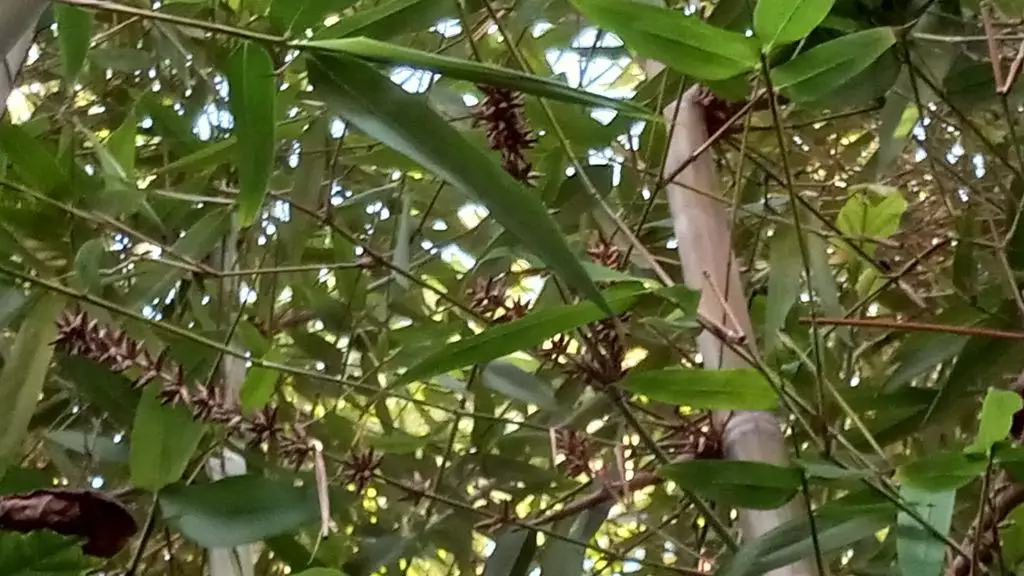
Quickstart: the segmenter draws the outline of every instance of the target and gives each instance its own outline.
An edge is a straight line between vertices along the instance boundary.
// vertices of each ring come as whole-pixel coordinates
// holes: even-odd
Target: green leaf
[[[205,431],[205,425],[195,420],[190,410],[181,405],[164,405],[155,390],[151,387],[143,391],[135,416],[130,445],[130,468],[131,480],[134,486],[154,492],[178,481],[182,476]]]
[[[30,135],[21,126],[5,123],[0,125],[0,147],[10,160],[15,172],[25,183],[39,192],[48,193],[68,184],[68,176],[47,143]]]
[[[104,241],[98,238],[92,238],[82,245],[75,257],[74,268],[76,278],[81,287],[93,294],[102,294],[102,277],[100,273],[101,258],[106,251],[106,247]]]
[[[398,216],[398,225],[395,233],[392,263],[396,271],[392,273],[396,284],[407,290],[410,286],[410,281],[407,276],[410,272],[411,247],[413,230],[412,221],[413,217],[410,211],[410,202],[408,196],[403,196],[400,201],[400,212]],[[405,272],[406,274],[401,274],[397,271]]]
[[[920,490],[932,492],[942,492],[959,488],[972,481],[983,473],[987,466],[987,459],[973,455],[960,452],[946,452],[916,460],[900,467],[897,472],[898,479]]]
[[[60,46],[60,57],[65,79],[68,83],[69,90],[74,91],[74,84],[83,66],[89,47],[93,17],[93,13],[78,7],[66,4],[56,4],[53,8],[55,21],[58,27],[58,39]]]
[[[46,293],[39,297],[25,318],[6,357],[0,376],[0,418],[0,476],[13,459],[21,452],[30,421],[39,401],[54,349],[52,344],[57,335],[56,322],[57,316],[63,307],[63,299]]]
[[[490,156],[471,144],[444,119],[430,109],[422,99],[406,92],[366,64],[346,56],[318,56],[309,61],[309,74],[318,94],[350,122],[395,150],[414,160],[464,192],[480,200],[495,219],[522,242],[523,246],[543,260],[568,284],[610,312],[597,288],[568,246],[564,236],[537,197],[505,172]]]
[[[999,525],[999,534],[1003,565],[1009,567],[1015,567],[1019,570],[1020,563],[1024,560],[1024,505],[1017,505]]]
[[[898,515],[897,524],[897,555],[901,573],[905,576],[936,576],[941,573],[946,547],[945,542],[937,538],[906,512],[901,510]],[[952,519],[956,494],[955,490],[937,492],[923,491],[906,484],[900,487],[900,497],[904,500],[930,525],[939,533],[948,535]]]
[[[269,181],[275,161],[274,154],[276,146],[275,125],[276,81],[273,62],[269,54],[263,46],[254,42],[245,42],[232,55],[228,64],[228,77],[231,90],[229,106],[234,117],[234,130],[241,149],[237,157],[240,194],[238,198],[240,222],[243,227],[251,226],[258,217],[268,189]]]
[[[978,431],[975,441],[964,450],[968,452],[983,454],[987,455],[992,447],[997,443],[1007,439],[1013,422],[1014,415],[1024,407],[1024,401],[1016,391],[989,388],[982,406]]]
[[[180,238],[173,244],[171,251],[175,256],[189,258],[195,261],[200,261],[212,252],[218,243],[227,232],[230,221],[230,212],[223,209],[217,209],[209,212],[201,218]],[[126,302],[135,305],[147,304],[158,298],[163,298],[176,283],[185,275],[186,271],[180,267],[167,265],[157,262],[143,262],[136,266],[137,274],[135,282],[125,298]]]
[[[343,573],[335,569],[319,567],[306,570],[293,575],[294,576],[345,576]]]
[[[801,487],[801,472],[798,468],[782,467],[762,462],[714,460],[690,460],[662,466],[658,474],[674,482],[687,491],[726,506],[764,510],[778,508],[791,500]]]
[[[12,532],[0,532],[0,574],[7,576],[78,576],[89,573],[89,569],[95,562],[84,555],[79,544],[80,538],[72,536],[65,536],[46,530],[40,530],[24,534]]]
[[[779,406],[776,392],[762,374],[753,369],[734,369],[714,370],[679,368],[674,367],[662,370],[632,371],[620,384],[632,392],[643,395],[660,402],[699,409],[724,410],[774,410]]]
[[[523,528],[516,527],[507,529],[495,542],[495,549],[488,558],[484,568],[484,576],[526,576],[529,572],[531,563],[537,548],[537,533]]]
[[[68,429],[69,430],[56,430],[46,433],[45,437],[49,441],[66,449],[88,456],[96,462],[116,462],[121,463],[129,461],[129,442],[116,442],[108,437],[98,435],[94,432]]]
[[[770,2],[759,2],[754,7],[754,30],[766,53],[775,47],[801,40],[817,27],[829,13],[835,0],[774,0]]]
[[[854,238],[861,237],[870,237],[887,238],[899,230],[901,218],[909,205],[898,189],[879,185],[858,185],[850,188],[850,197],[840,210],[836,223],[837,227],[845,234]],[[867,254],[872,255],[877,247],[876,242],[864,241],[855,241]]]
[[[804,269],[799,238],[795,226],[781,226],[776,228],[775,233],[771,239],[768,287],[765,318],[765,349],[770,352],[778,341],[778,331],[784,327],[791,308],[799,296]]]
[[[239,393],[242,410],[247,413],[251,413],[261,410],[269,402],[277,388],[277,384],[280,374],[278,370],[257,365],[253,365],[248,371]],[[273,347],[263,356],[262,361],[278,364],[282,363],[286,359],[284,354],[278,347]]]
[[[426,28],[424,23],[432,23],[451,13],[455,6],[447,3],[434,0],[396,0],[367,9],[359,10],[356,14],[343,18],[339,22],[323,31],[318,37],[333,38],[361,36],[379,39],[389,38]]]
[[[885,53],[896,42],[892,30],[888,28],[875,28],[844,36],[817,46],[772,70],[771,75],[775,88],[795,102],[806,102],[825,97],[848,80],[866,68]]]
[[[510,363],[504,362],[490,362],[481,375],[481,380],[484,386],[511,399],[534,405],[543,410],[555,410],[559,407],[552,387],[535,376]]]
[[[616,503],[610,501],[584,510],[574,517],[566,520],[569,527],[567,535],[569,540],[550,538],[545,546],[541,559],[541,574],[560,574],[567,575],[586,574],[585,565],[585,558],[586,548],[576,542],[590,542],[607,519],[609,512]],[[598,487],[595,492],[603,489]]]
[[[212,483],[187,485],[180,483],[168,486],[159,493],[159,502],[163,518],[173,527],[198,545],[209,548],[228,548],[250,543],[272,536],[285,533],[316,521],[319,517],[318,500],[313,486],[296,487],[289,481],[281,481],[250,475],[226,478]]]
[[[133,113],[128,115],[122,123],[110,136],[106,142],[106,149],[119,166],[129,183],[134,184],[136,153],[136,135],[137,119]]]
[[[340,39],[297,42],[293,45],[331,53],[346,54],[370,61],[393,65],[404,65],[440,73],[447,77],[492,86],[509,88],[519,92],[587,106],[608,108],[639,117],[648,117],[652,114],[642,107],[628,101],[601,96],[548,79],[483,63],[449,57],[366,38],[345,38]]]
[[[717,572],[717,576],[760,576],[782,566],[786,566],[802,559],[811,557],[819,551],[823,554],[829,554],[838,550],[845,549],[862,539],[871,538],[879,531],[890,525],[890,518],[877,514],[851,517],[836,515],[817,518],[813,526],[805,516],[789,522],[755,538],[744,542],[730,561]]]
[[[273,0],[267,17],[275,26],[279,30],[289,36],[300,35],[307,29],[322,24],[325,16],[331,13],[340,13],[354,4],[358,0]]]
[[[533,311],[521,319],[491,327],[476,335],[454,342],[446,343],[407,370],[402,376],[401,381],[406,383],[427,378],[469,365],[482,364],[512,353],[537,346],[556,335],[605,318],[606,314],[592,302],[580,303]],[[605,291],[605,299],[616,314],[630,309],[646,290],[639,284],[622,284]]]
[[[691,17],[677,11],[626,0],[572,0],[573,5],[590,20],[602,28],[619,36],[629,48],[644,57],[656,59],[674,70],[701,80],[722,80],[751,71],[760,64],[758,41],[741,34],[720,29],[704,22],[696,16]]]

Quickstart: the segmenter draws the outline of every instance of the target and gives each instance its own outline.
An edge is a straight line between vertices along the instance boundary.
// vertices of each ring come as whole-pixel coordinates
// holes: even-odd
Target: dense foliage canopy
[[[0,575],[201,574],[218,548],[253,554],[256,574],[369,575],[759,574],[802,558],[834,574],[1011,573],[1024,559],[1024,451],[1016,446],[1017,382],[1024,370],[1024,195],[1020,73],[1024,6],[1019,0],[720,0],[716,2],[645,0],[66,0],[47,9],[0,128],[0,512]],[[672,132],[661,111],[699,83],[720,189],[693,191],[721,202],[746,292],[754,334],[721,333],[751,356],[747,369],[705,370],[696,337],[710,322],[697,311],[700,294],[685,288],[666,188],[679,175],[662,172]],[[725,459],[709,410],[773,410],[784,429],[791,466]],[[757,538],[742,538],[736,509],[772,509],[796,498],[804,517]]]

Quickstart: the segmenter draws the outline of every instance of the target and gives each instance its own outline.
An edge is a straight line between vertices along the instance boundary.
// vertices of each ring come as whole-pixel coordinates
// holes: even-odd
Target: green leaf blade
[[[720,29],[704,22],[676,11],[627,0],[572,0],[573,5],[589,19],[599,26],[618,35],[628,47],[643,56],[656,59],[679,72],[706,81],[723,80],[751,71],[759,65],[759,49],[756,41],[741,34]]]
[[[330,57],[319,55],[309,61],[309,74],[318,94],[350,122],[395,150],[419,163],[470,196],[479,199],[488,209],[494,218],[521,241],[524,247],[540,258],[571,286],[607,311],[611,312],[593,281],[568,246],[564,237],[542,203],[509,175],[487,154],[473,146],[420,98],[407,93],[368,65],[350,57],[339,55]]]
[[[700,409],[723,410],[773,410],[779,406],[776,392],[760,373],[753,369],[706,370],[700,369],[670,368],[641,372],[631,372],[622,382],[622,386],[635,393],[642,394],[657,401]]]
[[[895,42],[895,36],[890,28],[874,28],[847,35],[820,45],[773,69],[770,74],[775,88],[795,102],[809,102],[825,97],[848,80],[866,68],[885,53]]]
[[[179,480],[182,476],[205,431],[205,425],[193,419],[191,411],[180,405],[164,405],[154,390],[145,390],[142,395],[136,413],[131,438],[129,457],[131,480],[136,487],[155,492]]]
[[[539,345],[553,336],[601,319],[607,315],[591,301],[531,312],[524,318],[492,327],[476,335],[454,342],[446,344],[411,367],[402,375],[401,382],[410,382],[427,378],[455,369],[471,365],[484,363],[512,353]],[[621,313],[632,307],[644,291],[639,284],[618,286],[606,291],[604,298],[615,313]]]
[[[835,0],[776,0],[769,2],[759,2],[754,7],[754,31],[762,43],[765,53],[773,48],[803,39],[821,23],[831,10]]]
[[[231,90],[229,105],[235,120],[235,131],[241,150],[238,158],[239,196],[238,201],[240,222],[243,227],[251,226],[258,216],[267,192],[274,162],[275,130],[276,82],[273,61],[265,48],[252,42],[245,42],[231,57],[228,64],[228,77]]]

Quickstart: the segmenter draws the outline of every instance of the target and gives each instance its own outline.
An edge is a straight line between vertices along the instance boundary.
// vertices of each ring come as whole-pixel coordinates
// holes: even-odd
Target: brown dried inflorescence
[[[350,453],[345,465],[347,470],[347,478],[348,482],[354,484],[357,493],[362,493],[372,480],[376,471],[380,465],[381,461],[381,455],[377,454],[372,448],[365,452],[354,449]]]
[[[514,178],[528,184],[532,174],[532,165],[526,158],[525,152],[535,146],[536,140],[527,124],[523,110],[523,96],[507,88],[479,86],[485,97],[474,112],[475,120],[473,125],[482,125],[486,127],[488,142],[492,149],[501,152],[503,168]]]
[[[179,405],[188,409],[196,420],[225,425],[230,431],[248,436],[250,447],[270,442],[276,445],[282,457],[298,466],[313,452],[311,440],[300,425],[287,428],[278,422],[276,408],[269,407],[250,416],[243,415],[232,403],[226,401],[220,387],[208,385],[188,385],[182,367],[169,362],[166,357],[167,348],[154,358],[144,347],[142,342],[134,339],[122,330],[114,330],[102,325],[83,312],[64,314],[58,321],[58,336],[54,344],[62,352],[87,358],[107,366],[112,372],[120,373],[133,369],[138,373],[133,382],[133,388],[141,388],[154,381],[160,381],[159,397],[166,404]]]
[[[562,465],[567,475],[571,478],[584,474],[591,474],[590,462],[593,456],[593,450],[590,441],[585,432],[572,429],[557,429],[552,431],[552,441],[555,454],[561,454],[564,458]]]

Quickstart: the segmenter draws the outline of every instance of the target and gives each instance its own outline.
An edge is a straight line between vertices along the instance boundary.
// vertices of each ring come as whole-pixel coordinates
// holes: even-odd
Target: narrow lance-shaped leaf
[[[189,409],[179,405],[164,405],[154,390],[146,390],[142,394],[131,434],[130,455],[130,470],[132,482],[136,487],[155,492],[180,479],[201,439],[205,429],[204,424],[195,420]]]
[[[769,2],[757,2],[754,11],[754,29],[766,52],[772,48],[799,40],[808,35],[827,16],[833,5],[835,0],[774,0]]]
[[[427,378],[455,369],[471,365],[484,363],[512,353],[539,345],[549,338],[601,319],[605,316],[604,312],[590,301],[569,305],[534,311],[519,320],[494,326],[476,335],[455,342],[442,344],[439,349],[414,365],[402,376],[402,381],[407,382]],[[617,314],[630,309],[646,290],[639,283],[613,287],[604,293],[604,299]]]
[[[594,283],[567,244],[564,236],[537,197],[516,181],[482,150],[472,145],[419,97],[406,92],[365,63],[345,55],[329,56],[319,55],[309,60],[309,75],[320,96],[350,122],[366,133],[417,162],[485,205],[496,220],[521,241],[523,245],[550,266],[554,272],[582,294],[598,303],[607,313],[611,312]]]
[[[265,198],[274,161],[275,139],[274,133],[276,84],[273,63],[265,48],[253,42],[244,42],[231,57],[228,66],[228,76],[231,92],[229,103],[234,119],[236,135],[241,148],[237,157],[240,194],[238,201],[241,226],[249,226],[255,221]]]
[[[901,510],[897,519],[897,558],[903,576],[938,576],[941,572],[946,548],[946,544],[907,512]],[[929,492],[917,489],[909,485],[902,485],[900,489],[900,495],[933,529],[942,534],[948,534],[952,520],[956,491]]]
[[[43,295],[27,314],[7,355],[0,376],[0,461],[0,477],[16,452],[20,450],[31,419],[37,405],[53,352],[53,342],[57,333],[55,322],[64,300],[53,295]]]
[[[246,475],[231,477],[205,484],[185,485],[181,483],[166,487],[159,495],[160,508],[165,520],[193,542],[205,547],[226,548],[245,544],[290,531],[315,521],[319,516],[317,496],[313,486],[296,487],[290,482],[277,481],[257,476]]]
[[[706,460],[690,460],[664,466],[658,471],[660,475],[675,482],[688,491],[724,505],[753,509],[770,510],[784,505],[794,497],[801,485],[801,473],[799,469],[779,466],[762,462],[750,461]]]
[[[823,98],[874,62],[895,43],[895,36],[890,28],[875,28],[844,36],[817,46],[772,70],[771,77],[775,88],[794,101],[805,102]]]
[[[54,15],[58,28],[58,38],[60,46],[60,53],[65,79],[69,84],[69,89],[73,90],[73,84],[77,78],[83,66],[90,42],[90,37],[93,20],[93,13],[78,7],[62,3],[58,3],[53,6]]]
[[[636,116],[650,116],[649,111],[629,101],[601,96],[548,79],[483,63],[453,58],[367,38],[345,38],[341,39],[297,42],[293,45],[302,48],[308,48],[330,53],[342,53],[370,61],[393,65],[406,65],[443,74],[447,77],[493,86],[507,88],[525,93],[582,105],[609,108]]]
[[[704,22],[695,16],[689,16],[677,11],[626,0],[571,0],[577,9],[597,25],[619,36],[629,48],[642,56],[655,59],[680,72],[706,81],[723,80],[753,70],[759,64],[759,52],[757,42],[738,33],[717,28]]]
[[[778,402],[776,393],[764,376],[753,369],[706,370],[700,369],[671,368],[662,370],[631,372],[620,384],[632,392],[642,394],[656,401],[699,409],[726,410],[771,410],[777,408]]]

